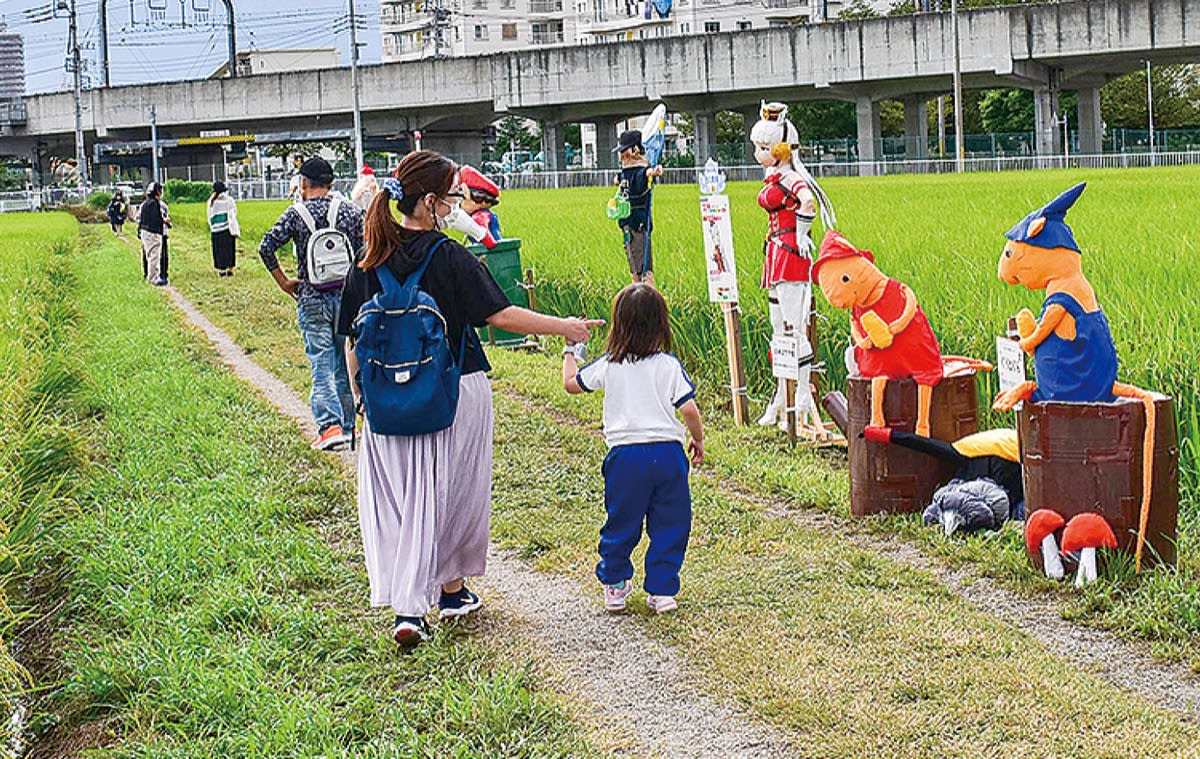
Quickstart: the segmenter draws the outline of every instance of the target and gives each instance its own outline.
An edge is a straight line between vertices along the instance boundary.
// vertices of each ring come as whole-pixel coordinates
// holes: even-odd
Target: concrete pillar
[[[1098,87],[1078,89],[1078,99],[1079,151],[1083,154],[1100,154],[1103,150],[1103,127],[1100,91]]]
[[[879,102],[868,96],[861,96],[856,99],[857,134],[858,142],[858,156],[860,164],[860,175],[870,176],[876,173],[874,163],[878,159],[881,134]]]
[[[757,163],[755,156],[755,147],[750,138],[750,132],[761,117],[761,106],[756,105],[745,108],[740,111],[743,115],[744,121],[744,147],[743,162],[747,165],[753,166]]]
[[[922,160],[928,158],[928,129],[927,100],[924,96],[913,95],[902,98],[904,117],[905,157],[911,160]]]
[[[716,158],[716,120],[714,112],[702,112],[698,111],[693,113],[694,133],[693,153],[696,166],[703,166],[709,157]]]
[[[617,144],[617,129],[618,119],[598,119],[593,121],[596,131],[596,162],[597,168],[605,169],[614,168],[617,164],[617,156],[613,151]]]
[[[541,123],[542,131],[542,144],[543,160],[546,171],[559,171],[564,168],[565,144],[565,132],[561,123],[557,122],[546,121]]]
[[[1047,87],[1034,89],[1034,107],[1036,154],[1041,155],[1057,155],[1061,153],[1061,133],[1055,122],[1055,118],[1058,111],[1058,92]]]

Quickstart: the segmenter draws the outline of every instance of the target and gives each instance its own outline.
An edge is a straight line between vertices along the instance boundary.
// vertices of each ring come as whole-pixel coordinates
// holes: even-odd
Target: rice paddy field
[[[994,360],[994,339],[1023,305],[1037,312],[1043,295],[1004,285],[995,274],[1006,231],[1027,214],[1077,182],[1088,181],[1088,188],[1068,217],[1084,252],[1084,268],[1110,321],[1119,352],[1122,380],[1173,395],[1178,405],[1184,497],[1193,504],[1200,482],[1196,445],[1200,445],[1200,374],[1195,368],[1200,339],[1200,304],[1192,294],[1193,267],[1200,239],[1200,168],[1136,170],[1056,171],[948,176],[910,176],[827,180],[823,185],[835,203],[840,231],[859,247],[872,250],[882,271],[912,286],[930,319],[945,352]],[[536,270],[538,307],[556,313],[606,317],[613,294],[629,280],[619,232],[604,213],[609,187],[551,191],[509,191],[498,208],[505,235],[521,238],[523,264]],[[655,191],[654,275],[671,308],[677,352],[701,386],[709,406],[727,404],[728,377],[719,307],[708,303],[697,189],[690,186],[664,186]],[[748,378],[752,397],[765,400],[772,382],[767,357],[769,326],[765,293],[758,287],[767,218],[756,204],[757,182],[730,185]],[[848,330],[847,315],[830,307],[818,292],[821,356],[828,369],[828,387],[842,387],[845,373],[841,358]],[[276,218],[283,204],[259,202],[240,206],[245,237],[256,239]],[[203,207],[181,205],[173,212],[178,224],[202,224]],[[995,394],[993,378],[981,381],[981,401]]]
[[[947,541],[909,515],[860,521],[865,529],[899,536],[956,565],[967,565],[1025,594],[1053,594],[1064,617],[1148,642],[1158,656],[1184,659],[1200,671],[1200,620],[1194,600],[1200,595],[1200,493],[1196,447],[1200,433],[1191,346],[1199,344],[1200,313],[1187,288],[1200,204],[1193,192],[1200,170],[1164,169],[1144,171],[1043,172],[947,177],[898,177],[828,181],[826,188],[837,206],[840,230],[860,247],[873,250],[883,271],[913,286],[946,352],[993,359],[994,343],[1009,316],[1025,305],[1037,311],[1043,294],[1005,286],[995,275],[1006,229],[1080,180],[1090,185],[1068,217],[1084,250],[1085,268],[1110,319],[1122,361],[1121,379],[1174,395],[1178,404],[1182,460],[1178,566],[1133,576],[1119,571],[1081,595],[1047,581],[1027,564],[1019,528]],[[728,409],[727,378],[720,313],[707,299],[697,189],[668,185],[655,194],[656,280],[671,306],[677,352],[699,385],[708,430],[705,466],[736,486],[836,515],[848,516],[845,457],[790,449],[774,430],[733,427]],[[248,202],[240,205],[243,237],[238,276],[224,281],[212,273],[202,206],[173,205],[172,279],[178,288],[231,334],[254,357],[302,393],[308,390],[308,371],[295,329],[294,304],[280,294],[254,254],[259,238],[285,206],[279,202]],[[629,280],[619,233],[603,212],[609,188],[506,193],[499,209],[505,234],[523,239],[523,264],[536,270],[538,309],[557,313],[607,316],[612,295]],[[766,215],[755,204],[757,184],[730,186],[753,414],[760,411],[768,393],[766,296],[757,288]],[[557,352],[552,343],[544,356],[491,350],[496,386],[593,428],[600,418],[600,397],[569,398],[561,392]],[[822,357],[829,368],[826,387],[841,388],[847,316],[831,308],[818,293]],[[521,521],[517,549],[539,555],[558,540],[555,527],[543,536]],[[986,375],[980,383],[981,408],[989,408],[995,382]],[[989,411],[988,425],[1013,423]],[[593,353],[601,349],[603,330],[594,337]]]

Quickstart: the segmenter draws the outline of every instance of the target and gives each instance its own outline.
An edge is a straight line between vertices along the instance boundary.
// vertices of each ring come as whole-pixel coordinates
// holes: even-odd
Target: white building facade
[[[578,37],[575,8],[571,0],[381,0],[382,58],[384,62],[411,61],[434,57],[456,57],[509,51],[533,47],[575,43]]]
[[[381,0],[382,61],[388,62],[494,53],[548,45],[618,42],[681,35],[712,34],[834,20],[847,3],[841,0]],[[873,0],[872,5],[882,12],[889,8],[890,0]]]

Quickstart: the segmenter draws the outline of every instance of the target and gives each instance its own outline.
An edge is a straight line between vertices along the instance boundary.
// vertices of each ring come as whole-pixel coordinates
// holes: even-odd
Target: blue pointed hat
[[[1061,247],[1081,252],[1071,228],[1065,221],[1065,215],[1085,189],[1087,183],[1081,183],[1064,192],[1047,205],[1031,213],[1009,231],[1005,236],[1010,240],[1046,249]]]

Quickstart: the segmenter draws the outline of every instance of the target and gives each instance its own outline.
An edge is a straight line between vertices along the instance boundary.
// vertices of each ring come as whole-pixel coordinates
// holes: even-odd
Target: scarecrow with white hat
[[[769,227],[764,243],[764,261],[761,285],[769,294],[769,313],[774,337],[781,337],[788,331],[796,339],[800,368],[796,405],[797,418],[820,418],[810,388],[810,378],[815,355],[807,333],[812,304],[810,269],[815,247],[810,235],[818,210],[827,229],[835,228],[836,219],[831,202],[797,156],[799,137],[796,127],[787,118],[788,107],[784,104],[763,102],[761,109],[761,118],[752,128],[750,138],[755,147],[755,159],[765,170],[764,185],[758,196],[758,204],[769,215]],[[775,393],[759,421],[759,425],[786,424],[786,383],[779,379]]]

